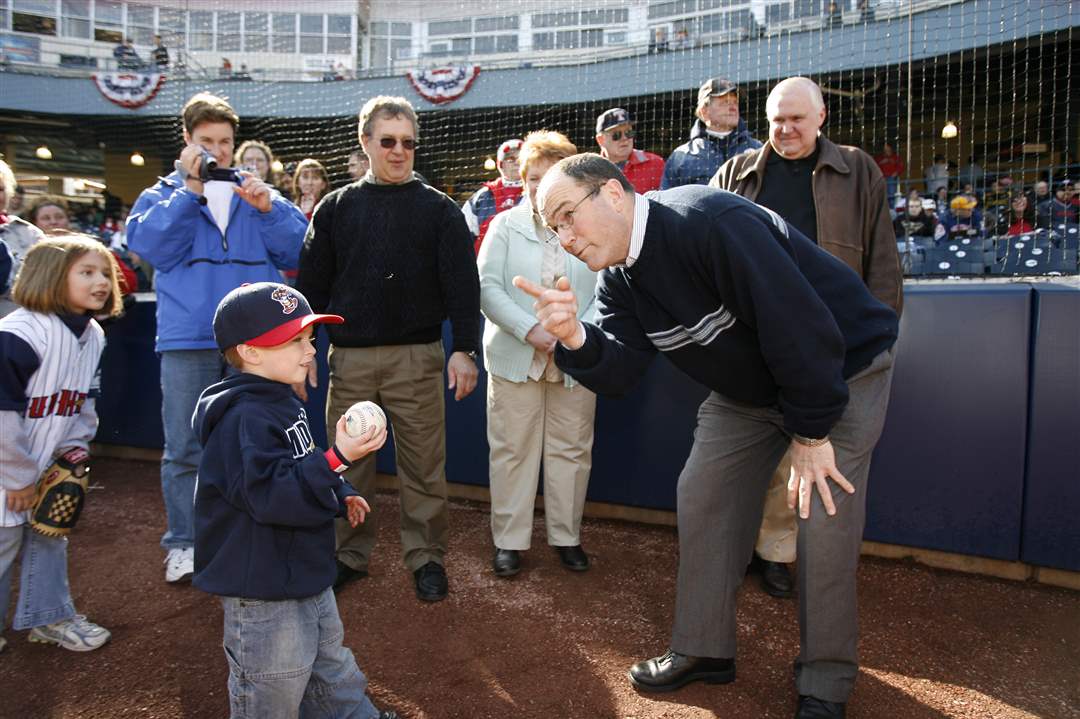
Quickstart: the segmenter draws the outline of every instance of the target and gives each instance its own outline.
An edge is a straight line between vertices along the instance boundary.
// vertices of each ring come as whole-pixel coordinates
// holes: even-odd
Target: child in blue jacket
[[[313,314],[306,299],[294,289],[280,283],[262,282],[234,288],[218,305],[213,324],[216,341],[230,365],[241,371],[202,392],[192,424],[203,448],[195,497],[195,587],[220,596],[224,609],[224,646],[230,671],[228,683],[232,717],[282,718],[313,715],[367,719],[394,719],[394,711],[378,712],[366,694],[367,679],[342,641],[344,633],[332,588],[336,572],[334,556],[334,518],[345,517],[355,527],[371,508],[338,474],[355,461],[381,447],[387,431],[377,428],[362,437],[350,437],[343,418],[337,424],[337,444],[324,453],[316,451],[304,409],[290,386],[303,381],[315,354],[312,335],[315,323],[343,323],[341,316]]]

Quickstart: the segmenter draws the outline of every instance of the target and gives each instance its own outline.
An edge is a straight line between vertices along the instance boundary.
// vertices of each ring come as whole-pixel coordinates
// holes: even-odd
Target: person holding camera
[[[190,421],[202,389],[221,380],[226,367],[214,339],[212,324],[215,307],[228,292],[245,283],[280,280],[279,270],[296,269],[307,222],[301,211],[260,178],[231,168],[239,117],[223,98],[202,92],[192,97],[182,108],[184,148],[175,164],[175,171],[141,193],[127,220],[128,247],[156,269],[157,325],[156,348],[161,358],[162,413],[165,441],[162,463],[162,487],[168,526],[161,543],[166,552],[166,582],[189,579],[194,571],[193,497],[201,450]]]

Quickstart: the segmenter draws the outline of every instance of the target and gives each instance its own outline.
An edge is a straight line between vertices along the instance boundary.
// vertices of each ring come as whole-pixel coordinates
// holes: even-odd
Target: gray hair
[[[417,139],[419,139],[419,129],[417,115],[411,104],[404,97],[378,96],[367,101],[360,111],[358,126],[359,135],[370,137],[374,121],[379,118],[390,119],[403,116],[410,121]]]

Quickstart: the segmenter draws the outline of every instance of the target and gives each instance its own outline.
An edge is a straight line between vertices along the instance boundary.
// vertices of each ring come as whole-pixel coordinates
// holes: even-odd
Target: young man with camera
[[[176,170],[140,194],[127,221],[128,246],[156,269],[157,313],[156,348],[161,357],[162,414],[166,446],[162,460],[162,489],[169,527],[160,542],[166,550],[166,582],[189,579],[194,569],[193,503],[196,472],[202,452],[191,427],[191,418],[201,390],[223,378],[225,366],[214,339],[212,323],[215,306],[229,291],[245,283],[280,280],[279,270],[296,268],[307,222],[302,213],[270,186],[249,173],[230,170],[239,118],[226,100],[202,92],[189,100],[182,109],[184,147],[176,163]]]

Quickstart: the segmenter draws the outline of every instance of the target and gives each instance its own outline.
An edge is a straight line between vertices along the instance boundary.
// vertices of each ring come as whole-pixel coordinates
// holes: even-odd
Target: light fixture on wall
[[[134,166],[139,167],[143,167],[145,164],[145,158],[140,152],[136,151],[130,157],[130,163]]]
[[[280,160],[275,159],[270,165],[270,169],[275,173],[279,173],[284,170],[284,166]]]
[[[496,169],[496,161],[489,157],[484,161],[484,169],[488,171],[492,171]]]
[[[43,160],[52,160],[53,155],[50,149],[46,145],[42,145],[36,148],[35,153],[36,157]]]
[[[952,139],[958,136],[958,129],[956,125],[952,120],[948,120],[941,130],[941,137],[944,139]]]

